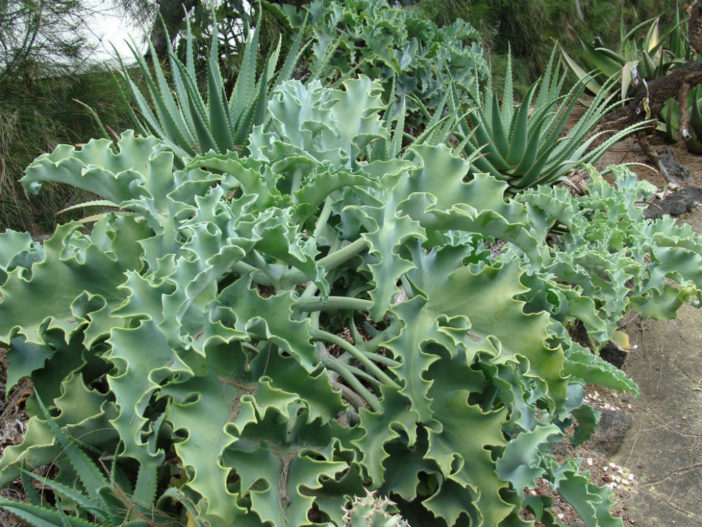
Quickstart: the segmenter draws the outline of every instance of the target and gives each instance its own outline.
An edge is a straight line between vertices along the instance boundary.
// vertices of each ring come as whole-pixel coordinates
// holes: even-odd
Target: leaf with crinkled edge
[[[485,342],[496,338],[500,345],[499,352],[492,361],[498,364],[517,360],[520,355],[530,361],[528,374],[544,381],[548,389],[548,395],[553,401],[564,399],[566,383],[561,374],[565,360],[561,348],[551,349],[547,346],[549,319],[548,314],[526,314],[523,309],[524,303],[515,299],[527,289],[519,282],[522,271],[515,259],[500,268],[486,267],[476,274],[468,267],[456,266],[454,262],[460,255],[445,250],[424,255],[416,253],[417,270],[409,274],[410,278],[428,299],[426,307],[429,318],[446,317],[465,317],[471,325],[466,329],[477,343],[478,349],[490,350]],[[470,349],[476,346],[464,340],[463,344]]]
[[[294,221],[293,212],[290,208],[281,209],[271,208],[256,217],[251,226],[252,235],[256,238],[255,247],[256,249],[302,271],[307,278],[314,281],[327,295],[329,287],[325,280],[325,269],[315,262],[318,251],[314,238],[305,235],[300,231],[298,223]]]
[[[207,339],[215,335],[224,338],[245,337],[242,332],[228,329],[217,320],[212,319],[208,305],[215,300],[217,293],[217,284],[253,246],[255,241],[229,237],[210,221],[184,225],[180,231],[188,238],[181,245],[178,257],[159,260],[162,266],[154,270],[154,275],[145,277],[135,272],[127,272],[127,281],[120,287],[128,293],[128,299],[113,313],[118,316],[140,318],[147,317],[155,321],[172,346],[191,345],[201,353]]]
[[[427,300],[419,296],[410,300],[393,307],[393,313],[403,322],[403,330],[400,335],[383,344],[391,351],[396,359],[400,361],[401,365],[392,367],[398,378],[404,380],[404,384],[399,393],[408,399],[411,411],[418,415],[418,422],[427,423],[431,422],[432,417],[428,392],[432,382],[428,380],[422,375],[435,361],[439,360],[439,356],[423,351],[424,344],[429,342],[446,343],[445,338],[437,332],[437,323],[435,315],[426,309]]]
[[[650,291],[644,295],[636,295],[631,297],[631,306],[638,315],[644,318],[650,318],[656,320],[666,320],[675,318],[677,312],[684,303],[689,300],[691,296],[690,291],[682,290],[670,285],[665,285],[659,290]]]
[[[248,496],[251,501],[251,509],[264,521],[280,527],[295,527],[308,524],[308,514],[314,503],[314,497],[307,494],[304,489],[316,490],[322,487],[322,478],[334,478],[350,467],[346,461],[336,459],[335,452],[339,445],[347,445],[358,433],[358,429],[343,427],[334,422],[323,425],[318,421],[308,422],[306,410],[302,410],[297,417],[287,418],[272,407],[264,413],[256,423],[251,423],[242,429],[239,438],[227,447],[222,459],[224,465],[232,468],[239,476],[240,493]]]
[[[316,170],[307,176],[303,187],[294,193],[293,200],[295,208],[294,217],[295,223],[301,223],[314,213],[329,195],[335,191],[347,186],[371,186],[375,184],[373,180],[362,174],[352,173],[346,170],[337,170],[333,171],[325,167]]]
[[[283,83],[274,90],[268,103],[269,117],[265,127],[255,127],[250,139],[250,149],[253,157],[273,162],[291,156],[305,156],[321,162],[329,162],[333,166],[350,168],[354,166],[359,155],[373,139],[389,137],[380,117],[380,113],[385,107],[380,96],[381,86],[364,76],[344,82],[345,91],[324,87],[316,80],[305,85],[298,81],[290,81]]]
[[[426,457],[427,445],[427,434],[425,427],[417,427],[417,440],[410,448],[402,437],[386,443],[383,448],[389,456],[383,461],[383,484],[379,488],[381,493],[387,495],[391,494],[398,495],[408,502],[414,501],[423,490],[426,480],[436,478],[439,482],[443,478],[436,463]]]
[[[9,362],[6,373],[6,383],[5,385],[6,393],[19,382],[19,380],[26,376],[30,376],[32,372],[44,367],[45,361],[53,355],[54,351],[49,346],[42,344],[27,343],[24,337],[18,336],[10,340],[10,345],[8,351]]]
[[[508,203],[504,201],[504,195],[507,185],[486,174],[478,174],[468,183],[463,183],[461,173],[466,166],[465,162],[451,155],[450,150],[440,147],[424,147],[415,147],[413,151],[422,161],[420,169],[410,173],[406,181],[407,190],[412,192],[401,205],[400,213],[407,214],[427,229],[448,231],[455,230],[478,233],[513,243],[528,255],[531,260],[541,261],[544,257],[532,232],[527,228],[528,218],[525,207],[512,201]],[[434,164],[448,173],[447,180],[442,182],[443,173],[435,173],[431,168]]]
[[[9,229],[4,232],[0,233],[0,285],[4,284],[6,277],[6,271],[18,254],[31,249],[33,241],[29,233],[20,233]]]
[[[692,282],[698,289],[702,289],[702,254],[683,247],[654,247],[652,250],[652,257],[657,263],[651,265],[652,272],[659,273],[664,273],[667,278],[675,279],[679,284],[688,281]]]
[[[613,504],[611,500],[612,493],[608,487],[599,487],[589,482],[589,472],[580,473],[573,470],[567,470],[562,473],[562,478],[558,483],[557,489],[559,494],[574,508],[587,527],[619,527],[623,526],[621,518],[616,518],[611,515],[610,509]]]
[[[412,447],[416,440],[416,430],[417,424],[420,420],[420,414],[412,408],[412,402],[393,387],[385,387],[382,391],[382,410],[378,412],[373,412],[365,408],[360,409],[359,413],[361,428],[364,432],[364,436],[354,443],[363,454],[363,464],[372,482],[378,486],[390,476],[382,465],[389,455],[385,445],[405,434],[407,438],[407,446]]]
[[[440,276],[433,275],[424,282],[431,284],[425,289],[429,298],[429,307],[433,312],[453,316],[461,315],[467,317],[471,324],[470,332],[480,338],[496,337],[501,344],[500,355],[493,360],[500,363],[520,355],[529,360],[529,374],[541,379],[548,385],[548,394],[553,400],[564,399],[566,383],[561,374],[565,361],[563,351],[559,348],[551,349],[547,345],[549,318],[545,313],[527,315],[523,310],[524,303],[514,299],[526,289],[520,283],[521,269],[515,260],[500,268],[487,267],[477,275],[467,267],[460,268],[448,275]],[[490,303],[481,300],[490,298]]]
[[[153,137],[135,137],[133,131],[129,130],[123,133],[117,145],[119,153],[112,152],[112,141],[107,139],[91,140],[79,150],[69,145],[60,145],[50,154],[44,154],[36,159],[26,170],[21,182],[25,189],[31,193],[38,193],[42,182],[58,182],[71,185],[96,194],[117,204],[141,196],[144,190],[148,191],[157,202],[165,198],[166,193],[172,189],[172,182],[167,181],[172,174],[173,153],[158,150],[160,141]]]
[[[201,498],[198,504],[199,512],[215,527],[224,527],[246,512],[236,504],[236,494],[227,491],[227,479],[230,469],[221,463],[221,453],[236,437],[236,428],[227,427],[227,423],[235,422],[241,427],[255,419],[254,407],[246,401],[258,390],[257,380],[247,366],[248,358],[238,343],[212,342],[205,349],[207,362],[204,371],[184,382],[171,382],[162,388],[162,395],[173,400],[166,411],[168,420],[182,440],[175,443],[174,447],[188,474],[187,486],[199,494]]]
[[[577,422],[577,426],[573,435],[570,441],[571,445],[577,446],[589,440],[597,430],[598,425],[601,412],[585,404],[572,411],[572,415]]]
[[[304,156],[317,161],[325,161],[346,166],[350,164],[350,154],[339,147],[338,134],[331,117],[331,106],[336,102],[337,90],[325,88],[316,80],[306,85],[295,79],[283,83],[273,90],[268,105],[268,118],[265,126],[255,126],[249,138],[249,149],[254,159],[266,159],[271,162],[291,156]]]
[[[414,267],[413,263],[400,255],[399,250],[404,243],[413,238],[425,240],[425,233],[417,221],[412,220],[409,216],[398,214],[398,208],[404,196],[393,188],[403,176],[399,174],[387,175],[382,183],[388,190],[383,200],[376,205],[350,206],[347,211],[356,213],[367,231],[360,235],[370,243],[368,251],[371,256],[369,266],[374,287],[369,292],[374,303],[369,312],[374,321],[380,321],[389,308],[393,297],[397,290],[397,283],[401,276]]]
[[[448,210],[458,204],[468,205],[479,211],[486,210],[493,210],[504,215],[513,215],[518,209],[521,216],[525,213],[519,207],[504,201],[504,194],[509,185],[483,174],[474,177],[468,182],[463,181],[471,168],[469,162],[453,154],[453,150],[445,145],[433,146],[422,144],[411,147],[406,158],[414,163],[416,168],[409,171],[409,175],[400,184],[406,197],[415,192],[431,194],[434,198],[434,207],[440,210]]]
[[[378,137],[386,137],[388,134],[380,119],[379,112],[385,109],[386,105],[382,102],[382,85],[377,81],[373,81],[365,75],[361,75],[357,78],[346,80],[343,84],[345,90],[338,97],[337,101],[331,108],[332,118],[340,134],[339,142],[343,145],[350,145],[351,160],[356,159],[370,141]]]
[[[302,321],[292,320],[293,306],[292,291],[286,291],[265,298],[259,295],[255,289],[251,289],[251,278],[242,277],[224,289],[219,296],[218,302],[221,310],[230,310],[234,328],[248,333],[251,340],[268,340],[291,354],[308,372],[312,372],[318,364],[315,348],[310,341],[310,332],[311,324],[309,319]]]
[[[106,377],[111,390],[115,397],[115,403],[119,408],[119,415],[111,421],[119,433],[124,445],[124,455],[131,457],[145,465],[151,464],[163,454],[151,453],[141,435],[150,419],[145,416],[145,410],[154,392],[160,388],[161,383],[172,377],[187,378],[192,375],[192,371],[181,359],[176,351],[168,344],[167,339],[152,320],[142,320],[138,327],[132,328],[118,328],[113,330],[108,342],[112,348],[107,356],[115,366],[115,371]]]
[[[637,396],[639,392],[638,387],[635,382],[628,378],[624,372],[620,369],[606,361],[588,349],[572,342],[566,352],[567,360],[565,364],[563,373],[581,379],[587,384],[593,384],[623,391],[628,391],[633,392]]]
[[[528,360],[523,357],[516,357],[519,361],[494,364],[486,360],[480,360],[477,365],[489,381],[488,386],[492,384],[499,394],[499,398],[510,413],[509,423],[505,427],[505,433],[512,433],[522,430],[532,430],[539,424],[539,417],[543,411],[540,403],[545,399],[546,388],[538,381],[528,376],[529,366]],[[492,354],[499,355],[499,345]],[[561,401],[560,407],[564,406],[567,401]]]
[[[322,487],[314,490],[308,488],[305,492],[309,495],[314,496],[315,505],[317,509],[328,515],[333,525],[344,525],[344,517],[347,505],[351,496],[362,496],[367,490],[367,481],[360,472],[359,465],[354,463],[350,465],[349,469],[339,475],[334,479],[325,479]]]
[[[563,434],[555,424],[540,426],[531,431],[521,431],[519,435],[508,442],[501,457],[496,462],[496,472],[500,479],[512,483],[514,489],[523,497],[524,488],[533,486],[536,479],[543,475],[544,469],[540,466],[538,453],[541,448],[550,441],[550,437]]]
[[[297,361],[290,357],[284,357],[274,349],[264,354],[253,365],[258,367],[257,374],[261,376],[260,384],[275,390],[295,394],[307,407],[310,420],[320,419],[324,424],[336,418],[339,414],[347,409],[347,404],[342,400],[340,392],[333,389],[326,370],[322,369],[316,375],[305,372]],[[303,377],[305,382],[300,382]],[[263,405],[259,400],[258,405]]]
[[[243,191],[248,194],[258,195],[257,204],[262,210],[276,202],[279,198],[279,193],[276,188],[276,179],[272,172],[265,170],[261,163],[248,158],[241,159],[235,152],[228,152],[224,154],[217,154],[211,152],[202,156],[198,156],[188,164],[188,168],[202,168],[220,171],[230,175],[238,181]]]
[[[71,310],[72,301],[85,292],[103,297],[107,303],[113,303],[122,300],[117,288],[124,279],[123,274],[125,270],[117,259],[104,253],[91,243],[88,237],[78,234],[79,225],[74,223],[59,226],[52,237],[44,243],[45,259],[33,266],[31,279],[27,280],[22,276],[19,269],[12,271],[2,289],[2,302],[0,306],[0,339],[7,342],[15,329],[25,336],[28,343],[43,344],[42,332],[52,328],[61,328],[68,336],[75,331],[79,324]],[[45,291],[51,291],[52,295],[46,295]]]
[[[483,521],[480,525],[490,526],[499,524],[511,511],[512,507],[500,497],[500,490],[507,487],[507,483],[501,480],[496,473],[495,465],[488,447],[502,446],[506,443],[502,435],[502,426],[507,420],[507,413],[505,409],[486,412],[476,405],[468,404],[469,393],[466,389],[448,393],[444,392],[437,387],[431,391],[433,416],[434,422],[428,428],[428,439],[429,445],[426,457],[435,461],[446,478],[454,481],[462,487],[469,487],[475,496],[474,505]]]
[[[483,522],[480,513],[475,506],[478,497],[470,487],[461,485],[452,479],[449,479],[444,481],[432,496],[423,502],[424,506],[437,518],[442,518],[446,523],[446,525],[453,527],[461,516],[469,518],[469,525],[490,525]]]

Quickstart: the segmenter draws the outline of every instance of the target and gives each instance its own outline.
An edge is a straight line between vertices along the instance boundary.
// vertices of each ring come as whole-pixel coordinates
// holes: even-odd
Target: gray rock
[[[602,410],[598,428],[588,444],[593,450],[605,456],[609,457],[617,453],[621,446],[627,433],[631,429],[632,423],[632,417],[627,413],[621,410]]]
[[[679,180],[686,182],[690,182],[691,179],[689,169],[685,166],[678,162],[674,155],[670,147],[660,147],[655,151],[659,157],[660,161],[664,166],[668,172],[669,175]]]
[[[656,219],[666,214],[673,216],[677,216],[693,210],[697,202],[702,202],[702,187],[692,186],[686,186],[670,194],[663,199],[654,199],[644,213],[645,218]]]

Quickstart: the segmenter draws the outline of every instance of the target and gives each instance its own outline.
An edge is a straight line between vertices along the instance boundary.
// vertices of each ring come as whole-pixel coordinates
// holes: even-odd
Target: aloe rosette
[[[523,100],[515,104],[512,81],[511,60],[509,56],[503,95],[500,102],[489,75],[483,95],[476,93],[475,99],[461,102],[459,114],[468,113],[467,122],[460,122],[456,132],[467,155],[475,156],[472,171],[489,173],[499,180],[506,181],[514,192],[539,185],[553,184],[565,178],[569,171],[583,163],[594,163],[615,143],[650,123],[639,123],[613,133],[606,131],[591,134],[605,114],[611,111],[618,103],[613,101],[614,95],[604,90],[600,91],[582,116],[566,131],[566,123],[588,80],[582,78],[564,94],[562,93],[566,75],[560,68],[560,63],[554,62],[555,48],[543,77],[531,86]]]
[[[25,468],[57,462],[56,484],[77,485],[76,471],[62,454],[62,437],[77,437],[88,453],[115,452],[114,473],[142,502],[164,504],[171,497],[183,504],[182,520],[201,526],[264,526],[343,525],[353,497],[371,489],[391,498],[409,525],[528,525],[519,516],[524,508],[557,526],[547,498],[524,493],[538,477],[548,478],[591,527],[621,525],[609,514],[608,490],[592,486],[573,460],[559,466],[548,452],[577,415],[584,438],[596,419],[583,403],[583,383],[598,381],[634,391],[634,384],[594,355],[571,350],[561,324],[546,312],[525,313],[522,259],[546,257],[530,228],[526,206],[503,199],[508,185],[484,174],[465,181],[471,165],[444,146],[414,145],[401,152],[397,127],[381,119],[381,88],[363,76],[334,89],[291,81],[274,90],[267,121],[250,136],[250,158],[231,152],[194,157],[183,169],[174,168],[174,154],[157,139],[125,133],[114,149],[109,140],[93,140],[79,150],[63,145],[31,164],[22,183],[32,192],[50,180],[87,189],[113,204],[114,211],[99,216],[90,230],[77,221],[60,226],[44,244],[34,244],[28,236],[10,232],[0,235],[0,340],[9,346],[8,388],[28,375],[55,418],[48,420],[31,397],[27,407],[31,417],[23,444],[6,449],[0,462],[0,484],[6,485]],[[516,252],[507,262],[493,259],[484,239],[504,239]],[[84,511],[81,521],[92,522],[96,516]]]
[[[149,67],[141,53],[131,44],[130,49],[144,81],[145,89],[141,90],[120,58],[126,91],[134,106],[131,117],[141,134],[156,136],[163,140],[179,158],[184,159],[212,150],[219,153],[243,148],[252,128],[263,123],[269,94],[273,87],[290,78],[301,53],[300,49],[305,27],[303,23],[297,34],[280,69],[276,69],[281,47],[281,41],[263,64],[260,75],[256,78],[258,44],[261,21],[260,16],[257,25],[250,33],[244,47],[241,67],[233,87],[229,94],[219,65],[218,30],[213,30],[206,63],[206,93],[199,87],[195,64],[195,54],[188,16],[186,16],[185,54],[184,62],[177,57],[167,35],[169,71],[168,78],[151,42],[149,40],[152,68]]]

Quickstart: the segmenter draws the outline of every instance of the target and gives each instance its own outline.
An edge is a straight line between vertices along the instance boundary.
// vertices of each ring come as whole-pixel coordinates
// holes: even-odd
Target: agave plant
[[[688,151],[697,154],[702,154],[702,90],[698,85],[689,91],[688,96],[688,103],[689,119],[687,129],[688,135],[682,138]],[[664,104],[659,115],[659,122],[657,129],[665,134],[667,139],[672,142],[679,141],[680,110],[679,101],[673,98],[669,98]]]
[[[153,73],[138,50],[131,44],[130,48],[146,83],[146,96],[139,88],[120,59],[128,93],[137,109],[132,115],[136,127],[144,135],[153,135],[165,141],[181,159],[212,150],[218,153],[241,149],[253,127],[264,122],[269,91],[279,83],[290,78],[299,57],[304,25],[299,30],[282,67],[276,72],[281,45],[280,41],[263,66],[260,76],[256,78],[256,56],[258,48],[260,17],[246,42],[241,68],[231,93],[227,95],[224,80],[219,66],[218,31],[213,29],[207,64],[206,79],[207,93],[205,97],[201,92],[196,74],[192,35],[189,20],[186,16],[186,29],[185,64],[177,58],[168,38],[171,82],[169,82],[150,41],[149,48],[153,65]]]
[[[620,23],[620,39],[616,50],[606,47],[600,38],[595,38],[592,43],[580,40],[583,53],[584,67],[571,57],[562,47],[561,54],[571,70],[580,80],[586,81],[587,90],[596,95],[609,79],[616,78],[620,87],[620,93],[622,100],[626,97],[632,87],[640,86],[642,81],[648,81],[665,76],[670,71],[690,60],[694,60],[694,53],[686,40],[686,21],[682,20],[676,6],[675,23],[663,34],[660,29],[660,16],[640,23],[627,32],[622,19]],[[643,28],[647,28],[644,37],[637,37]]]
[[[469,110],[467,122],[460,122],[456,134],[462,139],[464,152],[469,155],[483,154],[473,161],[472,173],[485,172],[509,184],[514,191],[541,184],[552,184],[564,177],[572,168],[581,163],[593,162],[600,158],[610,146],[629,134],[643,127],[644,123],[636,124],[613,134],[598,144],[595,143],[608,131],[590,135],[603,116],[616,106],[612,96],[603,91],[597,95],[588,109],[566,133],[566,122],[587,82],[580,80],[564,96],[560,95],[567,74],[561,71],[560,63],[554,63],[555,47],[543,77],[531,86],[523,100],[519,104],[514,103],[511,60],[509,56],[502,99],[500,103],[489,76],[484,96],[477,95],[475,108]]]

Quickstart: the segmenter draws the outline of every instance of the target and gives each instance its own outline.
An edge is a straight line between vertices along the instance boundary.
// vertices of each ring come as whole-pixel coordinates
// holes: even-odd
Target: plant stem
[[[296,169],[294,173],[291,185],[291,189],[290,194],[296,193],[295,192],[300,189],[302,177],[302,172],[300,169]]]
[[[374,411],[380,411],[381,407],[377,397],[361,384],[359,380],[341,363],[330,356],[326,356],[321,359],[323,365],[339,374],[350,386],[355,392],[357,394],[363,398]]]
[[[313,234],[313,238],[317,239],[322,229],[326,224],[331,214],[331,204],[332,202],[330,197],[326,198],[319,216],[318,217]]]
[[[331,253],[317,261],[316,263],[322,266],[328,271],[342,264],[368,247],[368,242],[360,238],[338,250]],[[302,272],[296,269],[291,269],[289,273],[283,276],[281,280],[287,283],[299,283],[307,280],[307,276]]]
[[[273,282],[273,280],[270,275],[268,271],[268,265],[265,260],[259,252],[254,249],[250,252],[252,257],[254,266],[258,269],[264,274]]]
[[[368,248],[368,242],[362,238],[358,238],[358,239],[320,259],[318,263],[328,270],[332,269],[340,265],[359,253]]]
[[[382,384],[380,381],[363,370],[349,364],[345,364],[346,368],[355,376],[360,379],[364,380],[370,383],[379,388]]]
[[[398,367],[403,363],[390,358],[373,352],[363,351],[364,355],[372,361],[392,367]]]
[[[303,298],[298,298],[295,302],[293,306],[296,311],[310,312],[315,311],[344,310],[357,310],[366,311],[372,307],[373,302],[369,300],[359,299],[351,297],[331,296],[325,299],[321,297]]]
[[[397,320],[393,320],[389,326],[377,334],[372,338],[365,343],[365,346],[369,349],[373,349],[379,347],[379,343],[383,341],[391,339],[398,335],[401,327],[401,323]]]
[[[269,286],[274,285],[271,279],[264,273],[260,270],[253,266],[243,261],[239,261],[232,265],[232,270],[233,270],[241,275],[251,274],[254,281],[262,285]]]
[[[310,332],[313,339],[324,340],[335,344],[352,355],[355,359],[365,366],[369,372],[373,374],[379,380],[388,385],[398,388],[401,387],[357,348],[352,344],[340,337],[331,333],[317,329],[312,329]]]

